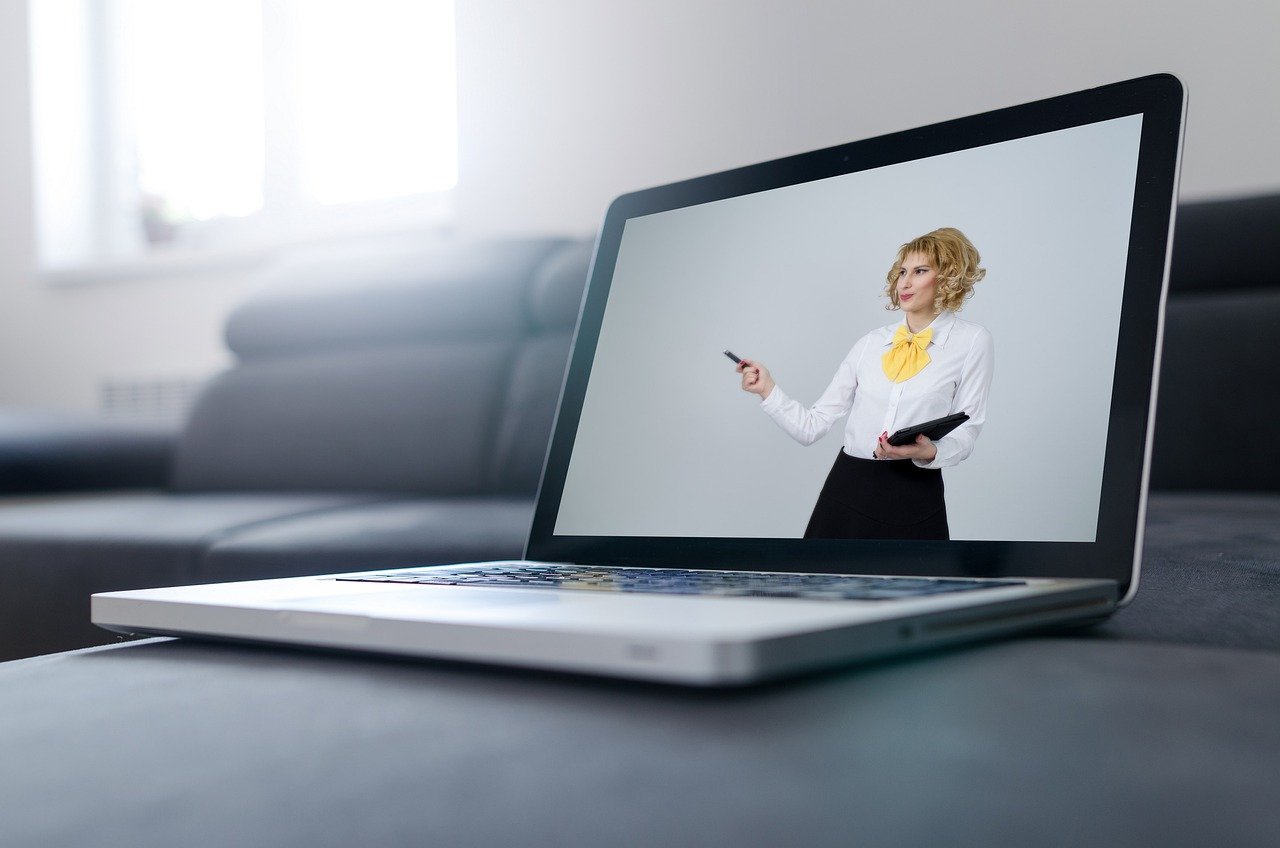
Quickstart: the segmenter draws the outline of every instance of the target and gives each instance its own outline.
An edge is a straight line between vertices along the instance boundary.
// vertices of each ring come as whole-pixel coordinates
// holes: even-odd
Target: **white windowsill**
[[[36,278],[39,283],[59,288],[164,278],[177,278],[253,270],[266,264],[282,247],[260,247],[195,250],[178,250],[131,259],[122,259],[62,268],[41,269],[37,271]]]
[[[310,220],[304,226],[288,228],[293,232],[254,236],[248,230],[221,246],[203,247],[175,245],[133,258],[119,258],[68,266],[37,269],[35,277],[40,284],[60,288],[159,279],[171,279],[256,271],[281,254],[320,245],[414,233],[425,236],[448,232],[454,221],[451,197],[443,194],[433,197],[368,205],[363,210],[369,217],[357,217],[349,211],[324,212]]]

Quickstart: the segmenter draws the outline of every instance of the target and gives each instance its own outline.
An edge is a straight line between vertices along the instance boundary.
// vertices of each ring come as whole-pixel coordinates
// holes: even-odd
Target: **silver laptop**
[[[1105,618],[1137,589],[1160,336],[1185,109],[1184,89],[1175,77],[1160,74],[627,194],[612,203],[600,231],[523,560],[97,594],[92,598],[92,621],[119,632],[279,643],[705,685],[742,684],[872,657]]]

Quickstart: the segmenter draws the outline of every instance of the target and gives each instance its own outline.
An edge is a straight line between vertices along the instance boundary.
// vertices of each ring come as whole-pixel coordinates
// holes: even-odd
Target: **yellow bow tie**
[[[932,339],[932,328],[927,328],[919,333],[911,334],[906,326],[902,325],[897,328],[889,351],[882,356],[882,366],[886,375],[892,382],[899,383],[911,378],[921,371],[932,360],[925,350]]]

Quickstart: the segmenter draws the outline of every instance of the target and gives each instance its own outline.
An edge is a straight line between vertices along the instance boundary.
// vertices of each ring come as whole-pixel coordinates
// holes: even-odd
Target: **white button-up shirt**
[[[959,412],[968,413],[969,419],[948,435],[934,442],[938,454],[931,463],[912,460],[922,468],[940,468],[957,465],[968,457],[984,424],[995,350],[990,332],[978,325],[957,318],[953,312],[944,311],[931,322],[933,333],[927,349],[931,361],[919,372],[903,382],[893,383],[884,373],[881,358],[889,350],[900,323],[877,328],[858,340],[841,364],[827,389],[813,406],[808,408],[786,395],[777,384],[761,403],[762,408],[790,437],[807,446],[826,436],[836,420],[848,413],[843,450],[851,456],[871,459],[880,435]]]

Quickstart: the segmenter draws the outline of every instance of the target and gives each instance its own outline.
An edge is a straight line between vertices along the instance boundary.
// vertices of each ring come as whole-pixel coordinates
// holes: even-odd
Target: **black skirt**
[[[941,470],[921,468],[909,460],[880,460],[855,458],[841,450],[822,488],[805,532],[804,538],[947,540],[949,535]]]

